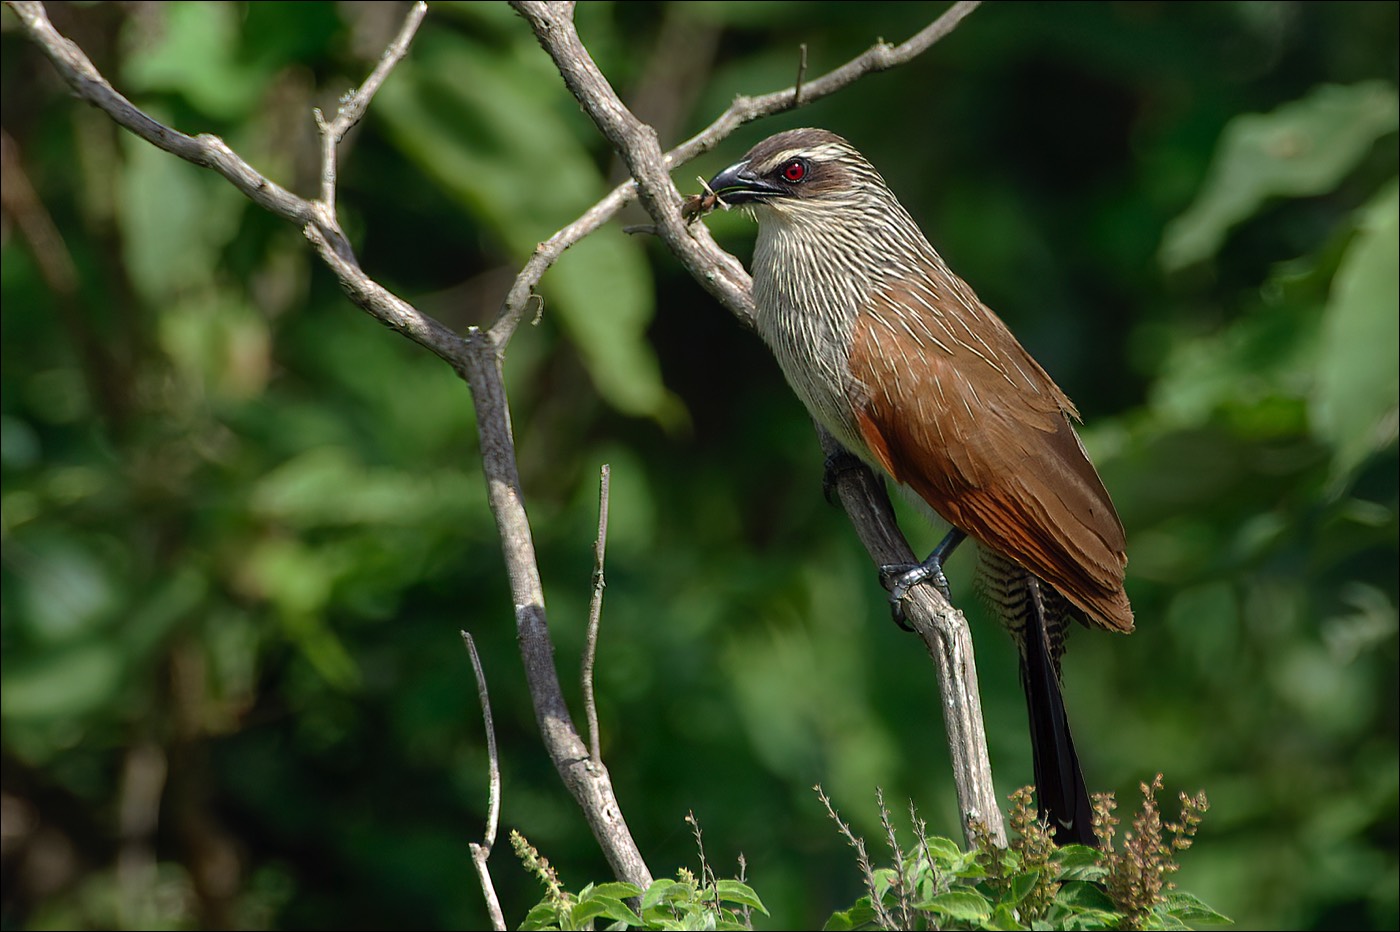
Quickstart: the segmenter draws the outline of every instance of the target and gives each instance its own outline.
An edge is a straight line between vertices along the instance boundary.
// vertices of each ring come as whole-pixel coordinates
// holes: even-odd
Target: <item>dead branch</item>
[[[753,315],[751,281],[739,262],[716,245],[703,224],[687,223],[682,211],[684,201],[670,178],[668,158],[661,152],[654,130],[629,112],[592,58],[574,27],[571,5],[530,0],[512,0],[556,65],[569,90],[626,162],[637,185],[639,198],[655,224],[655,231],[692,275],[741,321],[749,323]],[[965,836],[970,844],[969,819],[982,820],[999,843],[1005,838],[987,753],[970,633],[963,615],[926,585],[906,606],[907,616],[935,659]],[[871,487],[879,488],[866,469],[845,470],[836,483],[837,493],[876,565],[915,561],[881,490],[877,501]],[[880,43],[843,67],[803,85],[803,103],[843,87],[865,74],[910,59],[952,30],[977,4],[961,2],[905,44],[895,47]],[[793,107],[796,100],[795,87],[733,108],[696,138],[699,152],[742,123],[746,114],[773,112]],[[832,441],[819,429],[824,445]]]
[[[487,742],[489,769],[488,812],[486,830],[481,843],[470,843],[469,848],[493,925],[493,929],[503,930],[507,928],[487,863],[496,840],[500,808],[501,780],[498,753],[488,691],[484,671],[472,637],[464,629],[460,633],[470,658],[478,690]]]

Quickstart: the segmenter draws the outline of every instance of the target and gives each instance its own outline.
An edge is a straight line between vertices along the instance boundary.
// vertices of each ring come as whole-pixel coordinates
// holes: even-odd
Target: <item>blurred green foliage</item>
[[[481,927],[487,922],[466,846],[483,832],[488,761],[460,627],[476,635],[492,691],[504,773],[503,826],[521,829],[573,890],[608,870],[541,748],[515,648],[512,610],[479,472],[467,389],[446,367],[353,309],[295,229],[257,211],[219,177],[149,148],[73,97],[3,13],[4,206],[1,430],[4,927]],[[1088,444],[1128,527],[1134,636],[1076,635],[1066,665],[1068,700],[1092,789],[1124,791],[1162,769],[1175,789],[1206,790],[1213,810],[1177,882],[1248,928],[1397,927],[1397,5],[1281,3],[986,4],[928,55],[797,112],[752,125],[675,177],[686,191],[773,130],[820,124],[851,138],[880,168],[953,266],[995,307],[1085,412]],[[821,459],[805,416],[766,355],[654,242],[621,232],[635,211],[569,252],[545,280],[540,322],[516,336],[506,361],[515,428],[561,671],[573,692],[589,590],[598,465],[613,466],[608,586],[597,676],[604,753],[631,827],[658,877],[692,860],[686,811],[696,811],[718,873],[741,851],[775,928],[816,924],[860,895],[860,877],[809,788],[819,781],[867,837],[879,833],[872,792],[915,800],[935,833],[956,834],[954,801],[929,661],[889,620],[881,589],[843,517],[820,496]],[[620,170],[519,19],[502,4],[439,4],[343,152],[339,205],[368,272],[455,328],[490,320],[528,251],[620,180]],[[312,106],[327,108],[365,75],[401,20],[390,4],[52,4],[52,18],[136,104],[187,132],[216,132],[278,183],[309,195],[318,182]],[[581,35],[624,97],[674,145],[734,98],[790,85],[806,42],[810,77],[931,21],[940,4],[835,3],[580,4]],[[953,593],[973,618],[994,767],[1005,791],[1030,780],[1024,713],[1008,639],[979,610],[957,559]],[[509,920],[517,924],[539,893],[502,845],[491,863]],[[752,225],[733,213],[709,220],[722,242],[747,258]],[[937,536],[907,515],[916,548]]]

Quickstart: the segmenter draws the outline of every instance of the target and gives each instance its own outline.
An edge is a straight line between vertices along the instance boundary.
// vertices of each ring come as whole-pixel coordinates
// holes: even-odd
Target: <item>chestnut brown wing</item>
[[[1126,633],[1134,625],[1123,583],[1126,562],[1124,533],[1111,500],[1069,421],[1074,406],[992,312],[970,295],[966,286],[943,289],[921,282],[883,292],[857,320],[848,364],[858,389],[851,400],[859,430],[875,459],[899,482],[908,485],[945,519],[991,549],[1019,563],[1060,591],[1095,624]]]

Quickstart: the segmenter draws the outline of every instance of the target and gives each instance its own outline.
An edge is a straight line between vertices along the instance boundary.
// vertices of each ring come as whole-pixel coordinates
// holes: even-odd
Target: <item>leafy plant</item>
[[[757,894],[744,882],[745,860],[739,856],[740,878],[717,878],[705,857],[701,832],[693,813],[686,816],[695,836],[700,860],[699,876],[685,867],[678,869],[675,879],[659,878],[644,889],[629,883],[588,884],[575,895],[565,890],[551,864],[517,832],[511,832],[511,843],[527,870],[537,877],[546,890],[544,898],[531,908],[520,928],[527,930],[555,930],[592,929],[597,919],[608,921],[610,930],[628,928],[670,930],[699,929],[751,929],[751,911],[767,912]]]
[[[842,832],[856,849],[869,892],[850,908],[833,914],[824,927],[829,930],[888,929],[1187,929],[1191,923],[1223,924],[1231,921],[1190,894],[1176,890],[1166,876],[1177,871],[1176,854],[1190,847],[1208,804],[1204,793],[1182,794],[1180,822],[1163,824],[1156,798],[1162,779],[1160,774],[1149,784],[1142,784],[1143,803],[1119,849],[1112,845],[1118,823],[1112,814],[1117,805],[1112,794],[1096,794],[1094,831],[1101,848],[1072,845],[1056,848],[1051,829],[1039,819],[1028,786],[1011,793],[1010,825],[1012,836],[1008,847],[999,847],[983,825],[973,824],[974,847],[966,851],[950,839],[927,836],[924,823],[910,807],[917,846],[909,853],[900,846],[882,798],[877,799],[896,867],[871,870],[863,844],[821,796]]]

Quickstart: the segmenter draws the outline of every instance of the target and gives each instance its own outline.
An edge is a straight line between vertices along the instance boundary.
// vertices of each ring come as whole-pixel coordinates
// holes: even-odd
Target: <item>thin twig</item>
[[[896,924],[878,890],[874,869],[869,859],[864,840],[854,834],[847,823],[842,820],[820,784],[813,787],[829,816],[837,825],[839,830],[850,846],[856,850],[857,862],[876,914],[877,921],[882,929],[892,929],[907,928]]]
[[[697,849],[701,869],[700,876],[700,883],[703,890],[714,890],[714,907],[717,913],[721,907],[716,876],[707,858],[703,843],[703,833],[692,809],[685,818],[685,822],[691,826]]]
[[[488,691],[483,668],[472,636],[464,629],[460,633],[469,654],[476,680],[486,736],[489,762],[489,800],[486,832],[482,843],[469,842],[469,848],[483,891],[495,930],[507,929],[487,863],[497,836],[501,787],[500,768]]]
[[[331,216],[335,215],[337,176],[337,150],[348,131],[361,120],[371,101],[392,70],[407,53],[409,46],[427,11],[426,1],[418,0],[411,7],[399,32],[382,54],[379,63],[360,87],[349,91],[341,98],[335,120],[327,125],[319,108],[313,111],[315,121],[322,137],[321,201]]]
[[[599,514],[597,535],[594,550],[593,588],[588,617],[588,625],[581,674],[591,759],[595,766],[602,766],[598,720],[594,691],[594,668],[605,584],[604,565],[608,519],[610,480],[610,465],[603,464],[600,471]]]
[[[906,874],[906,856],[898,840],[890,813],[885,803],[882,787],[876,786],[876,798],[881,824],[885,831],[887,844],[891,851],[894,865],[894,877],[892,885],[899,913],[899,929],[913,929],[909,878]]]
[[[737,880],[741,883],[747,883],[747,862],[745,856],[741,850],[737,856],[738,871]],[[739,910],[740,921],[747,929],[752,930],[752,908],[748,905],[744,903]]]
[[[936,880],[940,880],[940,873],[934,860],[929,844],[926,821],[920,816],[912,798],[909,803],[909,813],[919,851],[922,857],[922,861],[929,876]],[[940,885],[934,892],[943,892]]]
[[[799,47],[800,53],[800,57],[797,75],[794,85],[793,98],[793,106],[796,107],[802,104],[802,99],[803,83],[808,66],[808,47],[806,43],[801,43]]]
[[[463,629],[460,634],[470,657],[478,689],[486,735],[490,772],[488,819],[484,843],[488,857],[497,837],[501,785],[499,761],[489,696],[483,668],[471,634]]]

